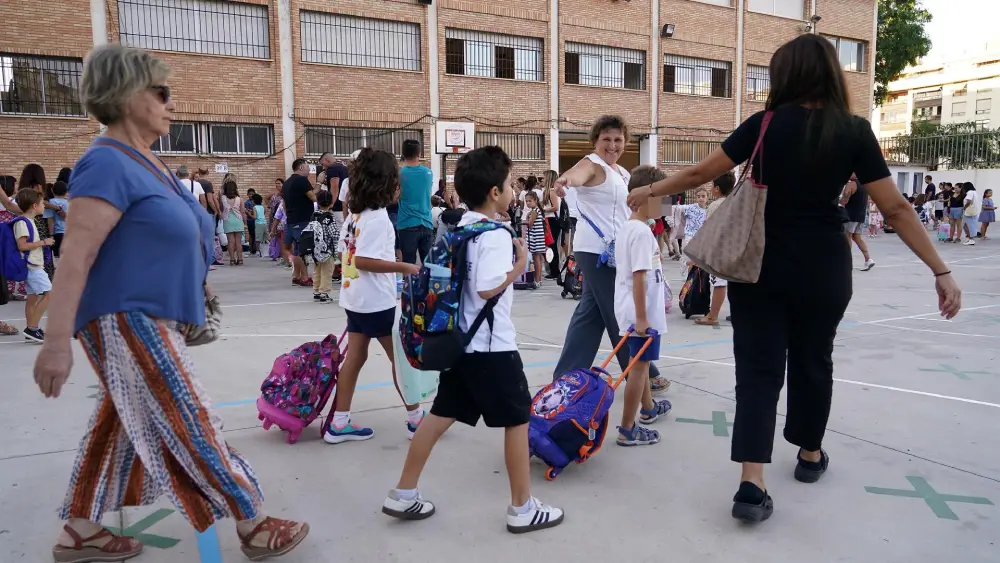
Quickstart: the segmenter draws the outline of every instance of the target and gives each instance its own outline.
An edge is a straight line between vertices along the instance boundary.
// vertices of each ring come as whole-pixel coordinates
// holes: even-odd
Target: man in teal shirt
[[[431,170],[419,163],[421,149],[419,141],[408,139],[402,143],[402,152],[404,163],[400,171],[401,190],[396,224],[397,234],[397,245],[402,261],[413,264],[418,264],[417,258],[418,252],[421,260],[426,259],[432,245],[433,238],[433,224],[431,210],[431,201],[433,178]]]

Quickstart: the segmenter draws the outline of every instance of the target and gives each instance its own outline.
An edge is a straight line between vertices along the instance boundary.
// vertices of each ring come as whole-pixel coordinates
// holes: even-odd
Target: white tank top
[[[577,251],[599,254],[605,250],[605,243],[584,218],[585,215],[600,229],[607,241],[614,241],[630,214],[627,203],[629,172],[617,165],[613,168],[594,153],[586,157],[604,169],[605,181],[597,186],[576,188],[575,198],[579,217],[572,247]]]

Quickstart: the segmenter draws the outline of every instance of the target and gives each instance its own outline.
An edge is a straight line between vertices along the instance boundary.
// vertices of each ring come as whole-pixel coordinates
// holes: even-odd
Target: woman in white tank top
[[[605,331],[612,343],[617,343],[621,336],[614,312],[615,268],[602,260],[602,254],[607,255],[613,242],[630,215],[627,204],[629,172],[616,163],[624,152],[629,137],[627,124],[620,116],[601,116],[594,124],[590,132],[590,140],[594,146],[594,153],[583,159],[553,182],[558,195],[565,198],[567,189],[573,190],[578,219],[573,242],[573,253],[578,265],[582,269],[584,281],[582,297],[569,324],[562,353],[554,373],[554,379],[574,369],[589,368],[593,363]],[[629,363],[628,351],[623,349],[616,357],[623,371]],[[659,374],[655,366],[650,365],[650,378],[657,378]]]

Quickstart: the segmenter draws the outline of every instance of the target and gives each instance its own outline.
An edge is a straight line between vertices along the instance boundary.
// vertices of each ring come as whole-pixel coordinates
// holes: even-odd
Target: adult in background
[[[861,271],[869,271],[875,266],[875,262],[871,257],[868,247],[863,237],[865,218],[868,211],[868,193],[864,186],[858,181],[856,176],[852,174],[851,178],[845,187],[841,197],[841,203],[844,207],[849,221],[843,224],[849,245],[853,242],[862,253],[865,263]]]
[[[433,242],[433,220],[431,210],[431,198],[433,187],[433,175],[430,169],[420,164],[421,147],[419,141],[411,139],[403,140],[402,148],[403,164],[400,168],[400,180],[401,186],[396,223],[398,248],[403,262],[418,264],[418,254],[421,261],[426,259]]]
[[[173,111],[166,64],[146,52],[116,44],[96,47],[85,61],[79,96],[84,109],[108,128],[77,162],[73,177],[74,188],[64,253],[52,294],[45,341],[33,367],[35,380],[45,397],[58,397],[72,369],[72,339],[75,334],[101,382],[96,408],[80,444],[60,518],[66,522],[53,550],[55,561],[122,561],[140,554],[143,545],[135,539],[115,534],[101,526],[102,515],[132,505],[149,505],[165,494],[197,531],[204,532],[218,519],[234,517],[243,553],[256,559],[288,553],[309,533],[307,524],[263,516],[261,489],[248,462],[224,441],[222,426],[196,376],[185,338],[186,327],[205,323],[206,277],[213,230],[210,218],[149,148],[159,136],[168,134]],[[139,267],[121,267],[138,257],[151,257]]]
[[[561,263],[560,256],[560,237],[562,233],[562,225],[559,214],[562,200],[555,191],[554,183],[558,176],[557,172],[553,170],[548,170],[543,175],[540,183],[543,193],[541,200],[541,206],[543,210],[545,219],[549,227],[554,242],[548,247],[553,253],[553,257],[548,265],[549,272],[545,279],[559,280]]]
[[[836,333],[852,294],[851,248],[844,242],[843,223],[836,199],[853,172],[908,247],[929,267],[939,299],[940,314],[951,319],[961,308],[961,293],[946,264],[941,260],[913,209],[896,187],[868,121],[850,113],[845,78],[833,45],[820,35],[801,35],[777,49],[770,62],[770,93],[764,110],[750,117],[704,160],[648,187],[636,189],[629,193],[629,206],[641,205],[649,197],[661,197],[694,188],[749,160],[765,123],[769,122],[759,155],[753,163],[753,180],[767,186],[763,263],[758,283],[729,283],[736,379],[736,409],[732,442],[732,460],[742,464],[741,484],[734,498],[732,517],[749,522],[759,522],[771,516],[774,504],[764,484],[764,464],[771,462],[778,400],[787,372],[788,388],[784,438],[799,448],[794,478],[807,483],[818,481],[831,462],[822,445],[831,404],[833,381],[832,352]]]
[[[968,246],[975,245],[975,239],[979,230],[978,218],[982,207],[982,200],[973,183],[967,181],[964,185],[963,210],[963,230],[967,239],[963,244]]]
[[[246,221],[247,235],[251,255],[256,251],[257,246],[256,229],[256,220],[254,216],[254,204],[253,197],[257,192],[252,188],[246,189],[246,196],[243,204],[244,208],[244,216]]]
[[[243,265],[242,236],[246,227],[245,218],[245,208],[238,193],[238,184],[231,180],[223,183],[222,190],[223,229],[228,242],[227,248],[230,259],[230,265]]]
[[[925,186],[924,190],[925,200],[931,200],[935,197],[936,193],[936,187],[933,182],[932,177],[928,175],[924,177]]]
[[[333,196],[334,204],[332,208],[334,219],[337,223],[337,232],[341,230],[344,218],[344,201],[346,201],[346,197],[342,200],[340,195],[344,182],[349,178],[349,171],[347,166],[343,161],[335,159],[331,153],[323,153],[320,159],[321,171],[317,172],[317,184],[321,184],[326,186]]]
[[[566,197],[566,189],[574,191],[580,219],[574,236],[573,253],[585,279],[582,295],[568,326],[561,354],[553,375],[554,379],[572,370],[592,367],[605,333],[615,345],[621,337],[614,309],[615,281],[616,269],[606,262],[607,254],[613,252],[609,245],[617,236],[630,214],[627,204],[629,172],[617,164],[627,145],[628,128],[623,118],[606,114],[595,121],[588,135],[595,151],[553,182],[559,196]],[[650,365],[650,377],[656,391],[664,388],[669,384],[660,375],[655,365]],[[627,347],[623,347],[616,356],[622,371],[627,367],[629,360]],[[527,183],[533,185],[530,176]]]
[[[204,189],[201,183],[192,176],[189,169],[186,165],[182,165],[177,168],[176,173],[182,187],[190,193],[200,204],[204,208],[208,209]]]
[[[308,272],[308,266],[298,255],[297,246],[300,240],[302,232],[311,220],[315,207],[316,196],[309,178],[310,170],[308,162],[302,158],[293,160],[293,173],[284,183],[282,189],[282,196],[286,218],[286,227],[284,233],[284,250],[293,266],[292,277],[292,284],[304,287],[312,287],[312,282]]]

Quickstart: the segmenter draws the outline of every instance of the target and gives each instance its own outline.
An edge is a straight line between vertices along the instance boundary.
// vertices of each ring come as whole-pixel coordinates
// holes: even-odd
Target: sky
[[[922,0],[922,5],[932,14],[933,20],[925,27],[934,45],[928,58],[946,57],[979,50],[989,41],[1000,41],[1000,29],[997,24],[1000,20],[1000,0]]]

